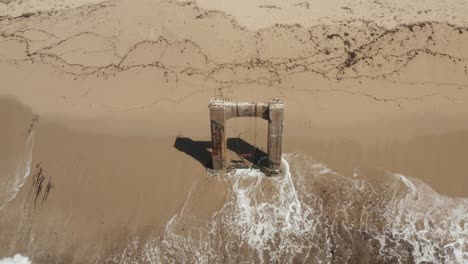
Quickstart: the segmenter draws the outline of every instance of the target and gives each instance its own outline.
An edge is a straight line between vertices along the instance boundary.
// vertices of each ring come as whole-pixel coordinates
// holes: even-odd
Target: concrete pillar
[[[222,170],[226,169],[226,149],[225,126],[225,116],[224,101],[219,99],[212,99],[209,106],[210,112],[211,135],[212,143],[212,152],[213,170]]]
[[[282,145],[283,119],[284,121],[284,104],[281,100],[277,99],[269,100],[269,108],[268,131],[268,157],[269,161],[268,166],[271,170],[278,171],[281,165]]]

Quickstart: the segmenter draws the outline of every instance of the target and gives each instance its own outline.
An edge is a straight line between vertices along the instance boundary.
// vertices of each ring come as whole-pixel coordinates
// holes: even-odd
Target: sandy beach
[[[75,1],[0,1],[0,262],[21,253],[27,263],[232,263],[397,263],[398,258],[405,263],[462,263],[468,260],[468,174],[465,162],[468,155],[468,5],[463,1],[361,2],[351,5],[344,1],[241,1],[151,1],[147,0]],[[234,101],[262,101],[280,97],[286,104],[283,144],[285,174],[279,177],[265,177],[252,170],[238,170],[225,175],[213,174],[209,168],[210,148],[209,99],[220,96]],[[228,121],[227,135],[264,150],[266,146],[267,121],[242,118]]]

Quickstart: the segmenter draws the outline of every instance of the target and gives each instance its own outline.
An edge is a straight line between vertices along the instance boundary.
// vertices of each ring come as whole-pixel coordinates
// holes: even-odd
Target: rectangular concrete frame
[[[238,117],[259,117],[268,120],[268,168],[276,172],[280,170],[282,150],[282,138],[284,114],[284,104],[282,100],[278,99],[271,99],[268,103],[258,102],[239,102],[225,101],[224,99],[216,98],[210,100],[209,108],[210,110],[211,135],[212,143],[212,148],[213,170],[225,170],[227,165],[226,158],[226,143],[225,124],[228,119]]]

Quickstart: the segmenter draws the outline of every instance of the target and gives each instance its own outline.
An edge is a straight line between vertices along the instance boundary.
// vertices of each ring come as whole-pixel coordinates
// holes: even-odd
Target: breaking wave
[[[369,177],[356,170],[352,178],[334,172],[324,165],[299,154],[288,154],[283,161],[284,175],[266,178],[260,171],[251,169],[239,169],[218,178],[227,182],[228,191],[224,206],[207,220],[197,219],[189,209],[198,206],[193,198],[199,183],[195,183],[182,210],[168,222],[163,237],[144,242],[137,238],[124,250],[109,260],[115,263],[330,263],[468,263],[468,199],[457,199],[441,196],[419,180],[388,172]]]

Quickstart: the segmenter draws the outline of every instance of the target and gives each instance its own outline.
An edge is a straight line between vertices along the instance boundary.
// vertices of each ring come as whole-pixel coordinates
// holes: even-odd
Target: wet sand
[[[284,152],[305,155],[328,166],[341,175],[351,177],[358,172],[380,171],[372,177],[377,182],[383,171],[401,174],[422,180],[443,197],[468,198],[468,177],[465,161],[468,151],[468,106],[465,101],[468,85],[468,29],[463,15],[446,16],[446,11],[421,9],[415,4],[413,12],[419,15],[409,20],[410,11],[400,12],[391,6],[367,12],[360,4],[352,14],[338,2],[330,10],[342,10],[333,17],[321,12],[309,13],[307,2],[287,8],[283,4],[263,6],[252,11],[264,18],[257,23],[247,14],[210,5],[209,0],[198,3],[167,1],[105,1],[97,4],[41,8],[16,5],[0,6],[0,77],[0,121],[2,125],[0,158],[1,202],[6,205],[0,211],[0,258],[23,252],[36,263],[65,262],[69,263],[98,262],[120,262],[113,257],[122,253],[136,237],[140,240],[163,240],[169,223],[173,223],[177,234],[186,237],[193,226],[201,226],[229,203],[232,182],[206,173],[210,155],[205,143],[210,140],[207,104],[210,97],[221,96],[235,100],[262,101],[275,97],[284,98],[286,105]],[[241,119],[228,122],[228,135],[264,149],[266,142],[266,121]],[[392,20],[371,16],[378,14],[403,14]],[[466,6],[462,2],[460,8],[452,7],[462,12]],[[177,137],[188,139],[178,144]],[[317,186],[307,186],[314,193]],[[43,176],[42,185],[36,182]]]

